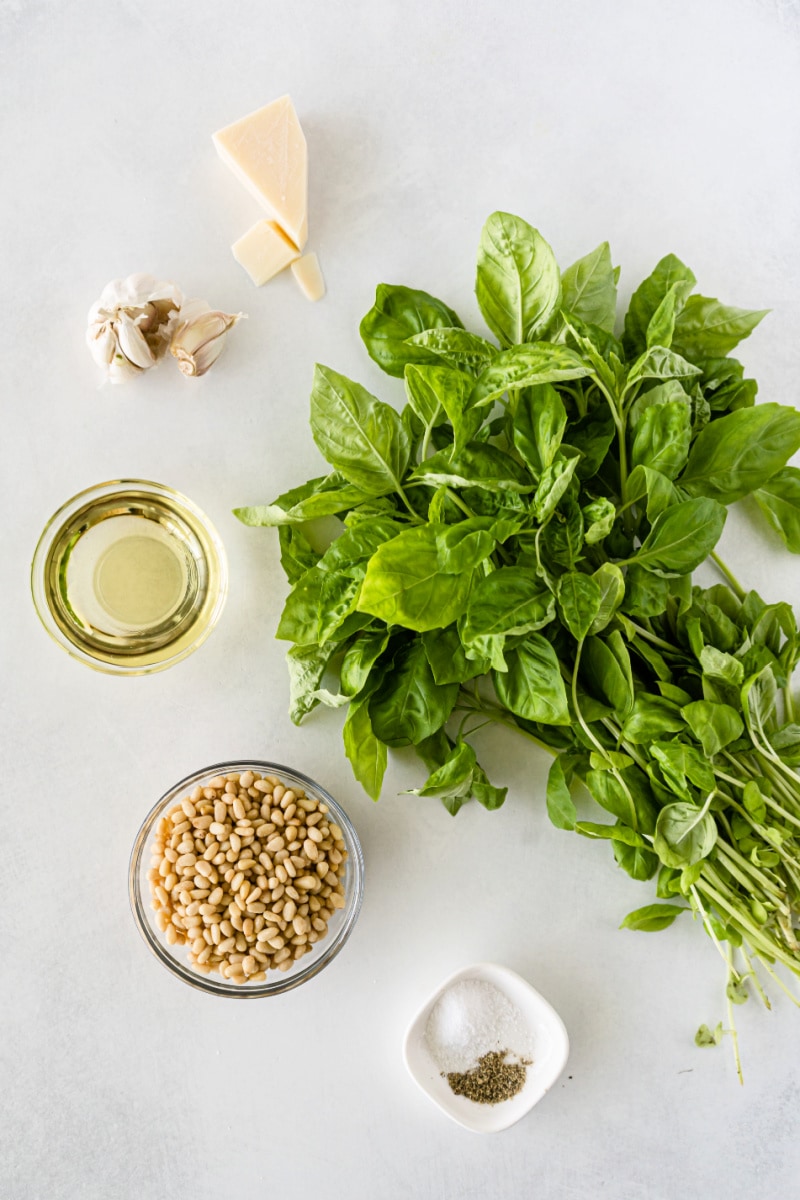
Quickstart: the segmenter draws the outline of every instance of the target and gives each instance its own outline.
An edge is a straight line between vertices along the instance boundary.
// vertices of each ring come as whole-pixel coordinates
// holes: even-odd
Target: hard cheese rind
[[[316,253],[310,253],[296,260],[291,266],[292,273],[305,296],[312,301],[317,301],[324,296],[326,289],[324,280]]]
[[[258,287],[264,284],[300,257],[299,252],[277,223],[262,219],[249,229],[232,247],[233,255],[244,268]]]
[[[307,148],[304,135],[290,98],[286,95],[213,134],[213,141],[221,157],[248,190],[254,195],[301,251],[307,240]]]

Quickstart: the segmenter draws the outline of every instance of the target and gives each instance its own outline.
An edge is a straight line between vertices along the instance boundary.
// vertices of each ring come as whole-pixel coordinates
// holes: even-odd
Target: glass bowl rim
[[[101,673],[120,676],[135,676],[155,673],[168,668],[185,659],[203,644],[217,624],[225,606],[228,590],[228,564],[224,545],[214,524],[203,510],[185,494],[167,485],[148,480],[127,477],[103,481],[83,489],[61,504],[46,523],[37,541],[31,564],[30,585],[34,608],[44,629],[55,644],[77,661]],[[219,585],[214,604],[207,621],[197,637],[176,654],[158,662],[128,666],[107,663],[74,645],[55,622],[44,592],[44,567],[50,547],[69,517],[87,501],[113,495],[119,490],[132,487],[158,495],[166,495],[188,510],[200,523],[216,556],[219,575]]]
[[[128,896],[135,924],[149,950],[175,976],[203,993],[237,999],[255,999],[285,993],[314,977],[338,954],[348,939],[360,912],[364,888],[364,858],[358,835],[347,813],[328,791],[310,777],[284,765],[260,759],[235,759],[216,763],[192,773],[169,788],[151,808],[139,828],[130,854],[128,876]],[[143,857],[157,820],[169,801],[177,802],[177,793],[195,786],[203,779],[219,774],[242,773],[249,769],[288,778],[310,788],[329,806],[345,835],[349,861],[353,870],[353,881],[346,899],[343,924],[319,956],[294,974],[276,972],[276,978],[251,987],[233,984],[212,975],[203,975],[180,963],[156,935],[145,913],[146,900],[141,887]]]

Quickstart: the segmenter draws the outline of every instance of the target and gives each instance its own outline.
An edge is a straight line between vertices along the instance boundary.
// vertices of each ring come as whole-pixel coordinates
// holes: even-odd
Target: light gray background
[[[771,1015],[751,1003],[738,1013],[747,1086],[737,1086],[729,1047],[697,1051],[694,1030],[724,1016],[722,966],[703,933],[688,922],[656,936],[616,931],[623,914],[652,896],[616,869],[606,848],[551,829],[542,810],[546,757],[498,731],[481,738],[480,757],[511,792],[497,815],[473,805],[453,821],[437,803],[397,794],[420,777],[412,759],[395,755],[377,807],[354,786],[339,743],[340,713],[320,713],[297,730],[287,720],[283,646],[272,639],[285,592],[273,533],[243,529],[229,513],[233,505],[263,502],[322,468],[306,424],[313,361],[325,362],[396,402],[402,391],[367,360],[356,331],[378,281],[403,282],[438,293],[481,329],[471,285],[482,220],[497,207],[521,213],[544,232],[564,266],[607,237],[622,268],[622,297],[670,249],[694,267],[704,293],[773,313],[742,351],[765,399],[796,402],[798,370],[800,11],[790,0],[504,0],[181,3],[0,0],[0,93],[2,100],[3,619],[0,1028],[0,1194],[4,1200],[260,1200],[269,1196],[671,1199],[691,1192],[711,1198],[797,1192],[800,1016],[773,987]],[[201,996],[171,978],[140,943],[126,904],[127,855],[142,817],[165,787],[204,763],[248,753],[287,762],[320,779],[348,807],[363,840],[368,872],[364,911],[346,951],[311,985],[274,1000],[238,1004]],[[186,492],[213,517],[229,550],[232,590],[222,622],[206,646],[186,663],[152,678],[112,679],[82,668],[47,641],[28,600],[27,571],[38,533],[54,508],[84,486],[120,475],[154,478]],[[481,1139],[449,1123],[405,1075],[400,1048],[407,1021],[446,973],[478,959],[499,960],[526,975],[562,1013],[573,1043],[565,1076],[532,1114],[505,1135]],[[310,153],[310,248],[319,251],[330,293],[310,306],[287,275],[256,291],[228,250],[259,212],[215,155],[210,132],[288,90],[306,130]],[[85,313],[109,277],[147,269],[224,308],[249,312],[211,376],[191,383],[167,366],[123,389],[100,389],[83,341]],[[731,516],[722,547],[731,564],[769,597],[796,599],[800,568],[742,512]]]

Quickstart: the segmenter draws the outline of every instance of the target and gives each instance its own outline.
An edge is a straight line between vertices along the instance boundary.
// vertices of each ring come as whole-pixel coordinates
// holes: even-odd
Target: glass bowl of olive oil
[[[100,671],[115,674],[144,674],[163,669],[185,658],[203,642],[219,619],[227,593],[227,565],[223,545],[211,522],[191,500],[169,487],[143,480],[118,480],[101,483],[74,496],[53,515],[42,534],[34,555],[31,580],[34,604],[46,631],[73,657]]]

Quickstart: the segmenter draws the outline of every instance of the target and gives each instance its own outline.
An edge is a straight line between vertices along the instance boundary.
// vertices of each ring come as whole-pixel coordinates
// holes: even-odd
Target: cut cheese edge
[[[237,261],[242,265],[257,286],[263,285],[300,257],[299,252],[277,223],[267,220],[260,220],[245,233],[232,247],[232,252]]]
[[[213,134],[213,141],[220,156],[246,188],[251,192],[301,251],[307,240],[307,146],[298,118],[289,96],[285,95]]]
[[[310,301],[317,301],[325,295],[326,287],[316,253],[310,253],[299,258],[291,264],[292,273],[303,293]]]

